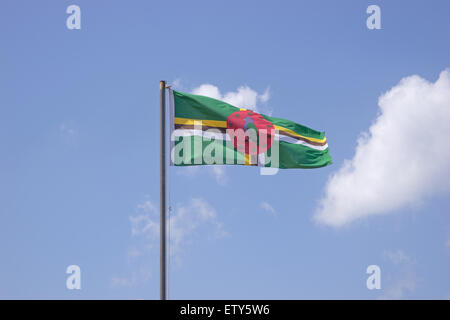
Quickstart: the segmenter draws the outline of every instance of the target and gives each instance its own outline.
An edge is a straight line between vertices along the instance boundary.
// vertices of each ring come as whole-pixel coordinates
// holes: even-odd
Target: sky
[[[449,1],[187,1],[41,1],[3,0],[0,4],[0,299],[159,299],[159,80],[164,80],[180,91],[211,95],[272,116],[285,118],[326,133],[333,165],[313,170],[280,170],[275,176],[260,175],[258,169],[241,166],[176,167],[169,170],[170,231],[169,292],[170,299],[450,299],[450,148],[444,139],[450,135],[450,18]],[[68,6],[77,4],[81,11],[81,29],[67,29]],[[80,266],[81,289],[69,290],[66,285],[69,265]],[[367,29],[368,5],[379,5],[382,29]],[[373,264],[380,268],[381,288],[368,290],[366,269]]]

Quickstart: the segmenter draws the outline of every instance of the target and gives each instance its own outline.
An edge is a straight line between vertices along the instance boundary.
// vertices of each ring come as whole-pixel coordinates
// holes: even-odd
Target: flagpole
[[[165,92],[166,86],[166,81],[160,81],[160,300],[166,300],[166,120],[165,116],[166,112],[165,101],[166,96]]]

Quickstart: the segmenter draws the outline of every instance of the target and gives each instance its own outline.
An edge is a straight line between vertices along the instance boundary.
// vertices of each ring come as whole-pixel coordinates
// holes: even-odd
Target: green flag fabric
[[[235,107],[225,102],[204,96],[196,95],[170,90],[171,116],[171,164],[179,166],[225,164],[230,165],[246,165],[279,168],[316,168],[325,166],[332,163],[326,138],[323,132],[316,131],[292,121],[260,114],[248,109]]]

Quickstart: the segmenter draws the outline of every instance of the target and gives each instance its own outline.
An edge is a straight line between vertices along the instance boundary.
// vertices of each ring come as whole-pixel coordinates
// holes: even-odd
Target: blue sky
[[[436,171],[421,171],[422,165],[413,173],[415,184],[426,186],[401,195],[407,199],[390,209],[381,208],[388,196],[360,204],[360,218],[335,226],[315,220],[330,176],[340,170],[346,159],[353,159],[361,132],[367,132],[380,114],[378,99],[406,77],[417,75],[434,84],[446,68],[450,68],[449,1],[116,1],[5,1],[0,4],[0,241],[0,298],[120,299],[157,299],[159,295],[158,235],[154,233],[159,199],[159,80],[164,79],[189,93],[203,84],[215,85],[223,95],[245,85],[261,96],[267,89],[271,97],[265,102],[258,101],[258,109],[326,132],[334,165],[314,170],[284,170],[273,176],[260,176],[257,168],[228,167],[217,170],[174,168],[169,172],[174,223],[170,276],[170,297],[177,299],[305,299],[450,298],[450,238],[448,166],[444,166],[438,180]],[[81,30],[66,29],[66,8],[73,3],[81,7]],[[73,264],[81,266],[81,290],[66,289],[66,267]],[[366,267],[373,264],[381,267],[381,290],[366,289]],[[373,3],[381,7],[381,30],[368,30],[366,8]],[[419,132],[448,133],[442,124],[431,131],[414,118]],[[400,92],[419,92],[425,84],[412,82]],[[442,146],[442,158],[439,152],[426,163],[448,158],[448,146]],[[389,156],[394,162],[416,146],[396,151]],[[393,111],[402,100],[386,99],[386,108]],[[441,105],[448,106],[445,84],[440,94]],[[419,195],[418,203],[409,203],[410,195]],[[425,109],[419,101],[412,111]],[[385,142],[383,129],[376,141]],[[383,179],[378,186],[391,185]],[[357,189],[354,198],[362,199]]]

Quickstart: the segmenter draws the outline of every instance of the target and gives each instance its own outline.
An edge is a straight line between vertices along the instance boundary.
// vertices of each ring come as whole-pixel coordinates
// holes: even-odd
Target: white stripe
[[[328,148],[328,144],[321,146],[312,145],[302,140],[300,140],[293,138],[289,136],[282,135],[278,135],[279,140],[282,141],[289,143],[296,144],[300,144],[308,147],[313,149],[320,150],[322,151],[327,149]]]
[[[184,136],[198,136],[211,139],[214,138],[217,140],[225,140],[229,141],[231,140],[228,134],[219,132],[213,132],[209,130],[207,131],[198,130],[190,129],[176,129],[172,134],[173,137]]]
[[[231,141],[231,140],[228,134],[219,132],[212,132],[209,130],[205,131],[190,129],[177,129],[172,132],[172,137],[187,136],[198,136],[207,138],[211,139],[214,138],[217,140],[224,140]],[[293,144],[298,144],[306,146],[313,149],[322,151],[328,149],[328,144],[321,146],[312,145],[304,141],[293,138],[289,136],[277,134],[275,136],[275,140],[278,140]]]

